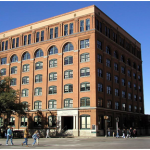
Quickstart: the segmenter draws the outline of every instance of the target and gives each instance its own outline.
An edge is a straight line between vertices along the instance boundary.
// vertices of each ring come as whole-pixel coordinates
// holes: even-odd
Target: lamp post
[[[107,137],[107,122],[108,116],[104,116],[105,124],[105,137]]]
[[[6,125],[10,124],[9,123],[9,120],[7,120],[11,118],[10,117],[9,115],[11,111],[11,109],[7,108],[6,107],[7,119]]]

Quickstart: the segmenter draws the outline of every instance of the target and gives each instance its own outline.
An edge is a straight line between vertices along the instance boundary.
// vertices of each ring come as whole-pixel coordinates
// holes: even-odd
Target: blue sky
[[[18,27],[32,23],[38,21],[68,12],[88,6],[92,5],[94,4],[119,25],[132,36],[138,41],[141,43],[142,54],[143,66],[143,78],[144,92],[144,96],[145,114],[150,114],[150,108],[149,110],[150,103],[150,99],[149,101],[150,95],[149,91],[150,81],[150,76],[149,78],[150,70],[149,61],[150,53],[148,52],[150,49],[150,3],[149,1],[145,2],[136,2],[125,1],[127,2],[119,1],[121,2],[115,1],[117,2],[107,1],[64,1],[66,2],[60,1],[48,1],[42,2],[38,1],[38,2],[34,1],[30,2],[31,1],[22,2],[24,1],[18,2],[8,2],[4,1],[4,2],[0,1],[0,32],[2,32]]]

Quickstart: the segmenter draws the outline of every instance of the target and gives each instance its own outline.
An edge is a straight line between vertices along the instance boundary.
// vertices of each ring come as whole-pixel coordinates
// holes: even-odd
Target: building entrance
[[[73,129],[73,116],[62,116],[62,129],[66,130],[71,129]]]

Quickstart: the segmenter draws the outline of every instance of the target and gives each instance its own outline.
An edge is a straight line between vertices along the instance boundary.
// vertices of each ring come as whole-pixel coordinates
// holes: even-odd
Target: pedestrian
[[[39,146],[39,140],[40,136],[38,130],[36,130],[37,134],[37,143]]]
[[[108,135],[110,138],[110,128],[108,128]]]
[[[134,129],[133,132],[133,137],[136,137],[136,129]]]
[[[25,140],[22,144],[22,147],[24,143],[26,143],[26,147],[28,147],[28,129],[26,128],[24,132],[24,136]]]
[[[46,138],[49,138],[50,137],[50,133],[49,129],[47,129],[46,134]]]
[[[125,129],[123,129],[122,132],[122,137],[125,138]]]
[[[127,129],[127,134],[126,138],[129,138],[130,136],[129,129]]]
[[[14,145],[12,139],[12,131],[10,126],[8,126],[7,132],[7,136],[6,145],[8,145],[8,142],[10,138],[11,140],[11,145]]]
[[[37,131],[35,131],[33,135],[32,136],[33,140],[34,138],[34,143],[33,141],[32,146],[34,146],[36,142],[37,136]]]
[[[120,128],[118,128],[116,138],[119,138],[119,134]]]
[[[133,138],[133,131],[131,126],[129,132],[130,130],[130,137]]]

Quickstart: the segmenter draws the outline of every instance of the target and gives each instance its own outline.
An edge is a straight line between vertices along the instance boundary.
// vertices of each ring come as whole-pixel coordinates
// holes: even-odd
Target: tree
[[[9,77],[5,77],[3,80],[1,76],[0,77],[0,115],[5,114],[7,114],[7,118],[5,124],[6,127],[9,123],[10,118],[12,114],[14,114],[18,116],[24,115],[26,116],[25,108],[27,108],[30,106],[23,103],[20,103],[20,98],[19,100],[20,92],[18,90],[14,90],[10,85],[10,84],[12,80],[13,79]]]

